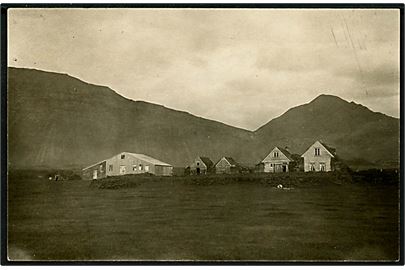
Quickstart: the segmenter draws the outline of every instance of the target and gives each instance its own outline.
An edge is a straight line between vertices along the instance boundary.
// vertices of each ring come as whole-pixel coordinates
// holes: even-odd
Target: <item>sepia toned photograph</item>
[[[7,174],[3,181],[6,214],[2,264],[54,262],[92,262],[257,263],[372,263],[403,264],[401,212],[401,74],[401,44],[403,5],[395,4],[390,7],[364,6],[341,8],[285,8],[267,6],[167,7],[45,7],[1,6],[7,26],[3,26],[7,58],[4,65],[2,94],[6,100],[6,154]]]

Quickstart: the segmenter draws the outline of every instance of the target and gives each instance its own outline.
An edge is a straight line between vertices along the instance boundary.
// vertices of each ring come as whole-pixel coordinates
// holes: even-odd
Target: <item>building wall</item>
[[[284,172],[283,167],[284,165],[287,173],[289,170],[289,165],[290,161],[278,148],[274,148],[267,156],[262,162],[264,163],[264,172],[272,172],[270,173],[277,172]],[[274,153],[278,153],[275,157]]]
[[[173,167],[169,166],[167,166],[155,165],[155,175],[164,176],[172,176],[173,174]]]
[[[107,160],[106,169],[107,167],[107,176],[114,176],[126,174],[133,174],[150,173],[155,174],[155,168],[154,164],[139,159],[129,154],[124,153],[125,157],[121,160],[121,154],[115,156]]]
[[[304,171],[306,172],[311,171],[311,164],[313,164],[315,171],[321,171],[321,163],[325,163],[325,171],[332,171],[333,169],[332,162],[332,158],[330,155],[323,146],[319,144],[315,144],[310,147],[303,155],[304,159]],[[320,150],[320,155],[318,156],[315,155],[315,148],[319,148]]]
[[[289,170],[289,161],[275,161],[273,162],[265,162],[264,165],[264,172],[270,173],[281,172],[288,172]],[[285,167],[285,171],[284,169]]]
[[[231,166],[225,159],[221,159],[215,166],[215,170],[217,174],[230,173],[231,173]]]
[[[215,173],[218,174],[227,174],[240,173],[241,169],[240,167],[234,165],[230,165],[225,159],[221,159],[215,166]]]
[[[94,170],[98,170],[97,175],[97,179],[104,178],[108,176],[115,176],[127,174],[134,174],[151,173],[151,174],[167,176],[172,175],[173,168],[172,166],[156,165],[152,163],[137,158],[127,153],[123,153],[115,156],[107,160],[97,164],[83,171],[83,179],[93,179]],[[122,160],[121,155],[125,155]]]
[[[106,176],[106,161],[104,161],[85,169],[87,170],[83,170],[82,175],[83,179],[87,180],[105,178]],[[96,175],[95,173],[96,170]]]
[[[114,176],[126,174],[136,174],[149,173],[157,175],[172,175],[172,166],[155,165],[155,164],[146,161],[142,159],[139,159],[129,154],[125,153],[124,154],[120,154],[113,157],[107,160],[106,169],[107,167],[107,176]],[[121,155],[125,155],[125,157],[121,159]]]
[[[200,168],[200,174],[206,174],[207,172],[207,167],[203,161],[198,157],[191,163],[189,167],[190,167],[190,174],[197,174],[197,168]]]

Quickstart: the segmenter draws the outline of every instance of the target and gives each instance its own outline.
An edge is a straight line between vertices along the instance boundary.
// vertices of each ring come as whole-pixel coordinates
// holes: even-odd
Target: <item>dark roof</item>
[[[223,158],[226,159],[231,166],[235,166],[243,169],[247,169],[249,167],[240,164],[237,162],[231,157],[223,156],[225,157],[221,157],[215,164],[215,167]]]
[[[262,162],[258,162],[260,163],[255,164],[255,167],[262,166],[264,166],[264,163]]]
[[[321,141],[319,141],[331,154],[335,156],[336,154],[336,149],[329,146],[325,143]]]
[[[223,158],[227,160],[230,165],[231,163],[231,166],[233,166],[237,167],[242,170],[247,170],[248,168],[247,166],[240,164],[237,162],[231,157],[229,157],[225,156],[221,158],[215,163],[215,167]]]
[[[291,154],[291,156],[294,161],[298,161],[302,160],[301,155],[297,154]]]
[[[241,166],[231,157],[224,157],[230,164],[236,166]]]
[[[213,167],[214,164],[213,163],[208,157],[200,157],[202,156],[199,157],[203,163],[208,167],[206,168],[210,168]]]
[[[215,166],[223,159],[227,160],[227,162],[231,165],[236,166],[240,166],[232,157],[228,157],[224,156],[220,158],[215,164]]]
[[[299,161],[301,157],[300,155],[291,153],[285,148],[277,146],[278,149],[288,158],[292,161]]]
[[[291,160],[293,160],[292,155],[288,150],[282,147],[277,146],[277,147],[285,156]]]

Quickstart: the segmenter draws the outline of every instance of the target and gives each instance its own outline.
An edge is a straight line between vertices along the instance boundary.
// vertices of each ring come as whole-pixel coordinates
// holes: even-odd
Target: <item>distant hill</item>
[[[222,155],[230,155],[244,162],[252,159],[254,154],[246,150],[252,140],[253,132],[229,126],[222,123],[197,117],[188,113],[174,110],[146,102],[128,100],[107,87],[89,84],[64,74],[60,74],[28,69],[8,68],[9,134],[9,161],[13,167],[69,167],[82,166],[109,157],[122,151],[144,153],[177,166],[187,164],[198,155],[207,155],[216,160]]]
[[[287,146],[293,151],[297,153],[301,153],[317,139],[319,139],[335,147],[339,156],[349,161],[354,165],[375,166],[382,167],[399,164],[399,137],[400,124],[398,119],[379,113],[373,112],[367,108],[359,104],[352,102],[348,102],[338,97],[330,95],[320,95],[309,103],[291,109],[282,115],[270,121],[255,131],[256,139],[259,145],[267,141],[274,145]],[[260,154],[264,155],[266,151],[262,151]]]
[[[399,120],[382,114],[373,112],[361,105],[347,102],[337,97],[322,95],[309,103],[291,109],[281,116],[272,120],[254,132],[237,128],[151,103],[126,99],[109,88],[90,84],[67,75],[30,69],[8,68],[8,121],[9,162],[13,168],[23,168],[45,167],[54,168],[81,167],[124,151],[143,153],[177,166],[184,166],[197,156],[208,156],[215,161],[222,156],[233,156],[238,162],[253,165],[268,153],[273,145],[288,146],[292,152],[301,153],[318,138],[336,147],[339,155],[353,164],[369,166],[386,166],[397,165],[399,160]]]

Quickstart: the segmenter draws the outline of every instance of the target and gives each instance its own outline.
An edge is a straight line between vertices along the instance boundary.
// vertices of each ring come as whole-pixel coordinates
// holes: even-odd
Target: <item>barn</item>
[[[197,156],[189,166],[190,174],[194,175],[205,174],[212,172],[214,165],[212,161],[207,157],[205,157]]]
[[[123,152],[108,159],[103,160],[91,165],[87,167],[82,170],[83,179],[99,179],[104,178],[108,176],[113,176],[129,174],[134,174],[149,173],[160,176],[172,176],[173,166],[164,162],[143,154],[132,153],[128,152]]]
[[[239,164],[231,157],[223,157],[214,165],[216,174],[227,174],[240,173],[246,170],[244,167]]]
[[[304,158],[304,172],[315,171],[324,171],[326,172],[334,170],[334,162],[336,154],[336,150],[319,141],[317,141],[308,148],[302,156],[300,156]]]

